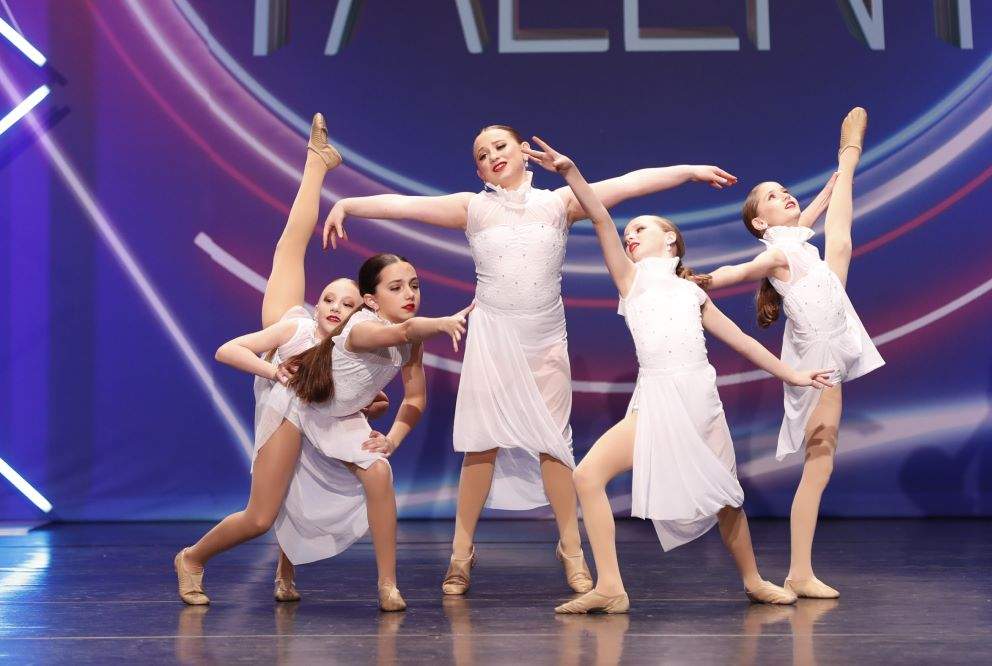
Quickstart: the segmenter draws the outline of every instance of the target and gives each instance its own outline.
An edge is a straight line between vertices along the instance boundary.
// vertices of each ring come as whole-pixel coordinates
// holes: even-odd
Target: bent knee
[[[384,460],[378,460],[364,470],[363,479],[367,484],[379,486],[388,485],[392,485],[392,471],[390,465]]]
[[[580,464],[572,473],[573,483],[577,492],[581,494],[596,491],[605,488],[605,484],[602,478],[596,472],[589,468]]]
[[[272,527],[278,514],[274,513],[258,511],[259,512],[246,512],[245,516],[248,522],[248,527],[255,536],[259,536],[269,531]]]

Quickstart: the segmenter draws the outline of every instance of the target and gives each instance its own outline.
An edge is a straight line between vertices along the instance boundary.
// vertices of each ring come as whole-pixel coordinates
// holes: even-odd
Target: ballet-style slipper
[[[801,598],[818,599],[835,599],[840,597],[839,591],[827,585],[814,576],[803,580],[785,579],[783,587]]]
[[[868,120],[866,111],[861,107],[854,107],[847,115],[842,123],[838,154],[838,160],[843,152],[848,148],[855,148],[861,153],[863,146],[863,141],[866,130]]]
[[[625,592],[615,596],[607,596],[592,590],[578,598],[565,603],[555,608],[555,613],[564,614],[604,613],[609,614],[628,613],[629,609],[629,598]]]
[[[393,584],[386,584],[378,588],[378,605],[381,610],[387,612],[404,611],[407,606],[397,587]]]
[[[338,152],[328,141],[326,124],[322,113],[317,113],[313,116],[309,141],[306,148],[318,155],[325,164],[329,171],[342,163],[342,157]]]
[[[763,580],[760,584],[751,590],[745,589],[745,593],[748,599],[753,603],[759,603],[785,605],[794,604],[798,597],[792,592],[784,588]]]
[[[593,587],[593,583],[590,572],[581,549],[579,555],[571,556],[565,554],[559,540],[556,550],[556,557],[562,563],[566,580],[571,589],[578,593],[585,593],[590,591]]]
[[[192,606],[209,605],[209,599],[204,592],[202,583],[203,577],[203,571],[196,573],[191,572],[186,569],[184,561],[184,556],[186,547],[176,554],[174,561],[174,566],[177,574],[179,595],[183,602]]]
[[[453,554],[451,557],[449,567],[442,583],[442,590],[445,595],[463,595],[468,591],[470,584],[470,571],[476,565],[477,558],[475,549],[473,544],[471,555],[466,558],[456,558]]]
[[[281,602],[295,602],[300,600],[301,596],[297,590],[293,579],[289,578],[275,577],[274,596],[275,600]]]

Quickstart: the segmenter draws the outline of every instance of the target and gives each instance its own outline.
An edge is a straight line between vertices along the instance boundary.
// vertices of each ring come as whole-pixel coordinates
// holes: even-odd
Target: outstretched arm
[[[363,352],[410,343],[420,343],[429,338],[446,333],[452,340],[454,351],[458,351],[458,344],[465,332],[466,318],[474,307],[474,303],[451,316],[443,317],[414,317],[400,324],[388,325],[373,321],[361,322],[354,326],[350,332],[345,344],[347,349],[353,352]]]
[[[215,359],[242,371],[285,384],[289,380],[289,375],[279,370],[278,366],[259,357],[259,354],[275,349],[289,340],[295,331],[297,324],[291,320],[278,322],[260,331],[240,336],[225,343],[216,351]]]
[[[772,276],[787,280],[788,262],[784,254],[779,249],[767,249],[748,262],[720,267],[710,274],[711,280],[707,287],[709,289],[716,289],[733,285],[742,282],[752,281]]]
[[[792,386],[810,386],[821,389],[830,388],[833,384],[828,380],[832,370],[822,369],[810,371],[799,371],[786,364],[772,354],[755,339],[747,335],[732,321],[721,312],[709,298],[703,305],[702,323],[705,329],[720,339],[757,366]]]
[[[543,167],[561,174],[568,184],[568,188],[583,211],[582,217],[588,216],[593,222],[609,272],[622,296],[626,295],[634,276],[634,264],[626,255],[612,219],[603,203],[570,158],[557,152],[537,136],[532,138],[544,151],[538,151],[528,148],[522,150]]]
[[[410,360],[401,370],[404,389],[404,397],[400,405],[394,422],[387,435],[374,431],[362,447],[365,450],[381,453],[389,457],[417,424],[426,408],[427,402],[426,380],[423,365],[423,348],[421,343],[413,347]]]
[[[441,196],[409,196],[394,194],[388,194],[341,199],[332,208],[325,221],[323,233],[323,248],[327,248],[328,244],[336,248],[338,238],[347,238],[344,228],[344,219],[349,215],[363,218],[404,219],[413,220],[440,227],[462,229],[466,227],[468,203],[472,195],[464,192]]]
[[[690,181],[706,182],[716,189],[722,189],[737,183],[737,177],[715,166],[703,165],[679,165],[666,167],[646,168],[630,172],[620,176],[592,183],[591,187],[606,208],[610,208],[626,200],[674,188]],[[585,217],[583,208],[569,188],[562,188],[557,191],[565,202],[569,221],[574,222]]]

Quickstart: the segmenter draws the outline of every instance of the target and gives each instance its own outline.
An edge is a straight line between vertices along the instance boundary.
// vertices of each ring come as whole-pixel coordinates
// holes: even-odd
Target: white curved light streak
[[[859,216],[875,210],[935,173],[989,131],[987,114],[983,114],[923,162],[855,200]],[[258,141],[249,141],[229,112],[221,109],[192,69],[185,64],[138,2],[134,0],[127,0],[130,9],[143,28],[172,67],[231,133],[264,159],[295,181],[299,179],[299,172]],[[883,142],[876,150],[892,152],[898,148],[898,144],[916,136],[937,121],[987,79],[992,69],[991,56],[947,97],[893,137]],[[466,258],[471,258],[470,249],[465,245],[422,233],[404,224],[373,218],[372,223],[387,229],[393,234]],[[237,63],[209,33],[205,23],[185,0],[173,0],[176,7],[193,29],[204,41],[208,51],[228,66]],[[250,88],[255,95],[273,111],[272,103],[277,103],[276,115],[285,118],[284,114],[291,112],[240,67],[226,70],[240,84]],[[711,267],[753,257],[762,248],[751,245],[740,250],[694,259],[694,263],[703,267]],[[564,273],[583,275],[603,275],[607,272],[601,261],[579,262],[565,261]],[[341,197],[340,193],[324,188],[321,193],[333,202]],[[295,117],[288,122],[299,130],[302,119]],[[882,152],[867,151],[865,161],[871,157]],[[821,183],[826,180],[827,174],[815,181]],[[729,209],[735,216],[737,208]]]
[[[274,113],[305,136],[309,131],[309,123],[290,109],[245,70],[211,33],[204,20],[186,0],[173,0],[174,4],[205,43],[210,51],[240,83]],[[921,134],[974,91],[977,86],[992,73],[992,57],[991,55],[940,101],[899,131],[865,152],[861,161],[862,167],[867,167],[893,152]],[[434,195],[446,193],[397,173],[349,150],[356,165],[374,175],[415,194]],[[687,227],[703,222],[736,217],[743,202],[692,211],[673,212],[668,215],[678,220],[680,226]],[[799,197],[817,191],[833,173],[831,168],[789,187]]]
[[[117,231],[58,144],[48,135],[37,120],[28,115],[27,121],[37,135],[39,144],[80,206],[147,304],[152,310],[193,373],[213,403],[215,408],[246,455],[246,461],[250,460],[253,444],[247,430],[216,384],[174,315],[170,311]],[[16,98],[18,92],[4,69],[0,68],[0,83],[10,97]]]
[[[876,345],[880,346],[905,336],[941,319],[958,310],[992,290],[992,278],[950,302],[920,317],[871,339]],[[194,244],[205,252],[223,268],[260,292],[264,292],[266,280],[214,242],[207,234],[199,232],[194,240]],[[573,392],[599,394],[632,393],[635,383],[624,382],[572,380]],[[723,386],[739,384],[770,378],[769,374],[761,370],[717,376],[717,386]],[[461,373],[461,362],[425,352],[424,359],[427,366],[455,373]]]

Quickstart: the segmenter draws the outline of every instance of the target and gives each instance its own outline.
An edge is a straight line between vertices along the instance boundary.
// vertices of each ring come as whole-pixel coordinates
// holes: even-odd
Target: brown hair
[[[351,316],[338,325],[320,344],[289,359],[287,365],[295,371],[288,384],[305,403],[321,403],[333,397],[332,351],[334,346],[333,337],[339,334]],[[387,266],[397,263],[410,263],[405,257],[391,253],[379,253],[367,259],[360,268],[358,282],[350,281],[357,286],[361,295],[374,293],[381,279],[381,273]]]
[[[494,124],[483,127],[477,134],[476,137],[489,130],[502,130],[508,133],[519,143],[523,143],[524,141],[521,134],[512,126],[500,124]]]
[[[287,385],[290,389],[294,390],[301,400],[307,403],[321,403],[333,397],[332,353],[334,346],[333,337],[339,334],[350,318],[350,314],[317,345],[288,359],[285,364],[293,371]],[[354,280],[348,279],[353,284],[357,285]]]
[[[782,302],[781,296],[775,289],[768,278],[763,278],[755,295],[755,303],[757,314],[757,321],[760,328],[768,328],[779,318]],[[742,220],[750,233],[760,239],[764,232],[757,230],[752,223],[757,216],[757,210],[759,199],[758,192],[761,182],[751,190],[746,198],[742,208]]]
[[[681,278],[691,281],[704,289],[708,287],[712,279],[709,274],[696,274],[694,270],[683,264],[682,259],[685,253],[685,244],[683,236],[678,227],[669,219],[659,216],[644,216],[649,218],[661,227],[664,231],[674,233],[676,238],[675,247],[675,253],[679,260],[675,270],[676,275]]]

